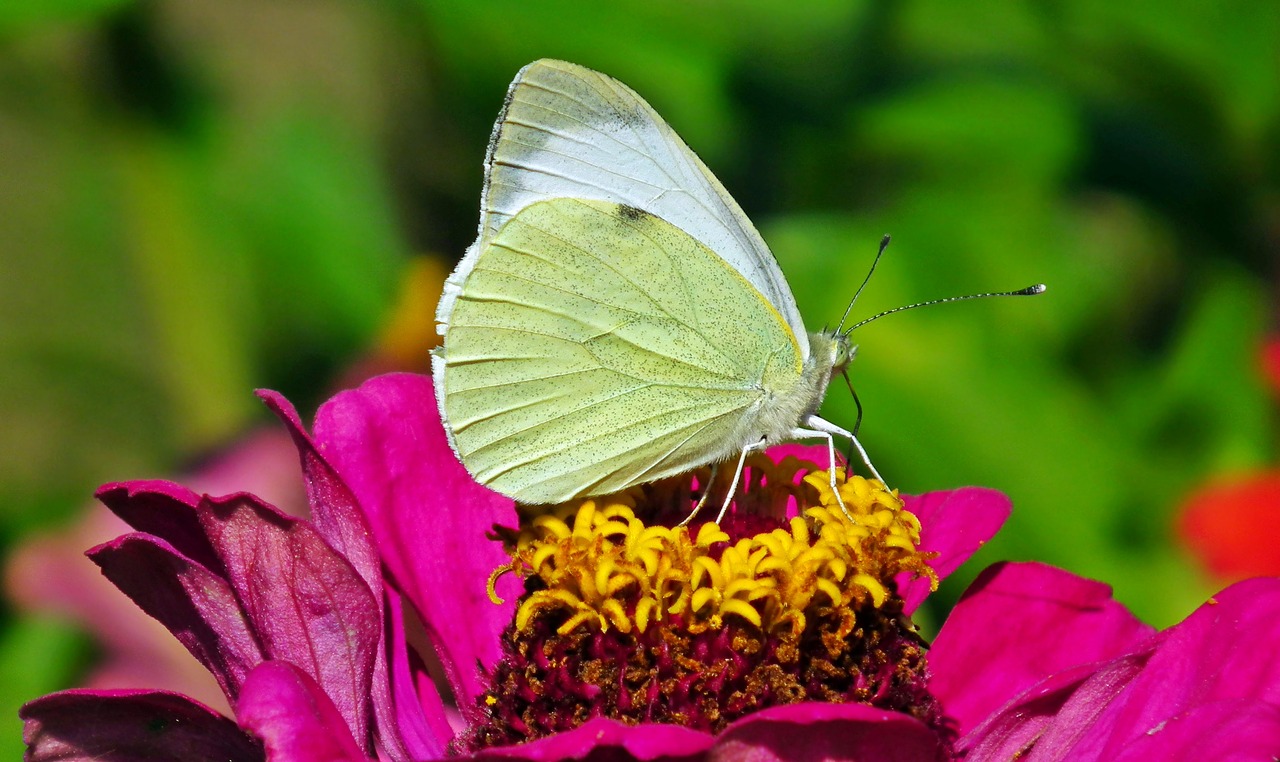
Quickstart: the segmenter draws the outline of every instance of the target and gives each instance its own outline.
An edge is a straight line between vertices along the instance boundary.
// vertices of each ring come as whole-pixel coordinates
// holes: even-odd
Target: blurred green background
[[[1113,584],[1120,599],[1153,624],[1170,625],[1216,588],[1174,543],[1171,522],[1182,497],[1216,474],[1275,463],[1276,414],[1255,362],[1274,317],[1275,258],[1280,242],[1280,4],[1244,2],[698,2],[429,2],[186,0],[8,0],[0,8],[0,551],[8,559],[30,534],[75,522],[100,481],[178,473],[266,417],[249,390],[277,387],[309,414],[378,339],[413,258],[436,257],[447,268],[474,237],[484,149],[507,84],[522,64],[549,55],[612,73],[646,97],[717,173],[770,243],[812,328],[837,321],[887,231],[895,240],[854,316],[932,297],[1048,283],[1047,296],[945,306],[892,317],[859,330],[854,379],[867,412],[860,435],[883,474],[908,493],[980,483],[1009,493],[1016,511],[1003,532],[944,591],[951,601],[983,564],[1003,558],[1043,560]],[[73,683],[95,656],[95,641],[78,626],[6,605],[0,613],[0,714],[11,719],[20,701]],[[854,405],[836,384],[825,414],[849,425]],[[17,721],[4,720],[0,754],[20,747]]]

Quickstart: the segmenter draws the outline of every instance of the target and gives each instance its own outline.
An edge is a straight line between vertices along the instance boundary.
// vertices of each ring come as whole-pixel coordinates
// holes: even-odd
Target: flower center
[[[789,456],[778,464],[761,454],[750,460],[745,486],[725,520],[686,527],[665,525],[662,516],[682,517],[689,509],[694,478],[705,484],[706,473],[633,489],[620,495],[580,500],[523,516],[519,530],[500,530],[511,561],[493,574],[516,573],[526,584],[515,618],[504,634],[504,654],[481,705],[485,719],[458,742],[460,751],[516,743],[571,729],[598,715],[629,722],[667,722],[715,732],[739,717],[767,707],[804,701],[858,702],[910,713],[942,729],[940,709],[925,689],[925,646],[903,611],[893,578],[904,572],[937,581],[926,554],[918,550],[920,524],[895,495],[876,482],[837,473],[838,502],[827,472],[807,472],[813,465]],[[637,515],[657,515],[659,521],[647,524]]]

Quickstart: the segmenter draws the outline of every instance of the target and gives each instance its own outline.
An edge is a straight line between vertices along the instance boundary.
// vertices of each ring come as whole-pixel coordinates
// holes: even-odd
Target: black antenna
[[[841,373],[843,378],[855,404],[857,413],[854,425],[850,431],[855,438],[858,434],[864,415],[864,409],[859,397],[850,379],[847,368]],[[851,464],[853,461],[853,444],[850,440],[845,451],[846,461],[845,469],[846,471],[846,478],[851,472]]]
[[[861,321],[852,326],[843,333],[847,335],[855,329],[868,323],[891,314],[921,307],[945,303],[990,297],[1027,296],[1037,295],[1045,292],[1046,288],[1045,284],[1036,284],[1025,288],[1013,291],[983,293],[942,298],[898,307],[879,313]]]
[[[854,304],[868,283],[877,265],[888,246],[891,239],[890,235],[886,234],[882,238],[877,254],[864,280],[849,303],[843,316],[834,333],[839,333]]]

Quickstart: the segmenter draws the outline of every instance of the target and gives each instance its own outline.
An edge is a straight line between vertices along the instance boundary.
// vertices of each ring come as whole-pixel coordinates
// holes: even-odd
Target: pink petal
[[[339,471],[367,513],[378,547],[393,579],[420,614],[464,712],[472,713],[482,688],[479,667],[491,668],[499,657],[499,633],[513,615],[515,590],[505,593],[506,604],[494,605],[487,597],[486,581],[493,571],[508,560],[499,545],[484,536],[495,523],[514,524],[513,502],[476,484],[451,451],[440,422],[430,377],[407,374],[392,374],[374,378],[355,390],[339,394],[320,409],[314,429],[323,454]]]
[[[140,759],[155,762],[259,762],[265,759],[261,747],[228,719],[181,695],[158,691],[102,691],[70,690],[48,695],[26,704],[19,713],[24,722],[24,740],[28,746],[26,762],[135,762]]]
[[[1280,642],[1280,578],[1257,578],[1232,585],[1195,611],[1189,618],[1167,630],[1143,672],[1135,678],[1115,707],[1097,724],[1093,737],[1108,739],[1096,758],[1111,759],[1136,738],[1158,731],[1173,719],[1193,712],[1201,706],[1224,701],[1243,700],[1280,706],[1280,663],[1275,644]]]
[[[1235,698],[1198,707],[1185,714],[1176,716],[1131,741],[1116,758],[1114,762],[1145,762],[1152,759],[1167,762],[1201,762],[1205,760],[1273,760],[1280,747],[1280,706]]]
[[[595,718],[573,730],[523,744],[485,750],[467,758],[474,760],[526,760],[530,762],[550,762],[560,760],[598,759],[603,760],[637,760],[641,762],[652,760],[700,760],[713,742],[713,737],[705,733],[675,725],[653,724],[634,726],[603,718]]]
[[[1025,754],[1052,723],[1057,713],[1083,681],[1093,673],[1096,665],[1083,665],[1069,669],[1050,677],[1018,696],[997,713],[989,717],[968,733],[958,744],[968,762],[1017,759]]]
[[[414,759],[437,759],[444,756],[447,742],[454,734],[446,716],[446,711],[440,696],[417,654],[408,645],[404,623],[405,614],[400,595],[391,590],[386,590],[390,636],[390,671],[398,733],[410,757]]]
[[[1030,759],[1081,762],[1123,759],[1266,759],[1280,744],[1280,667],[1270,646],[1280,637],[1280,579],[1264,578],[1237,584],[1220,594],[1179,625],[1147,639],[1132,652],[1099,665],[1085,665],[1048,678],[978,727],[962,742],[968,762],[1008,759],[1030,751]]]
[[[268,657],[291,662],[317,680],[345,718],[354,737],[365,743],[368,736],[371,685],[376,653],[381,647],[381,610],[376,606],[374,596],[349,563],[323,540],[309,523],[281,514],[246,494],[216,500],[206,499],[199,516],[214,547],[226,566],[228,577]]]
[[[933,492],[918,496],[902,495],[906,508],[916,516],[922,525],[920,549],[941,554],[930,563],[941,579],[947,577],[997,533],[1010,514],[1012,506],[1007,496],[995,490],[978,487],[968,487],[950,491]],[[914,577],[904,573],[897,578],[899,590],[905,602],[905,612],[910,615],[931,593],[929,580]]]
[[[285,425],[298,450],[309,499],[312,522],[323,538],[352,565],[374,595],[376,608],[383,609],[383,583],[380,563],[367,522],[352,492],[321,454],[303,425],[295,409],[281,394],[267,390],[259,390],[258,395]],[[377,735],[384,755],[391,762],[407,762],[411,753],[403,746],[395,717],[385,648],[376,649],[371,692]],[[384,642],[380,631],[373,642]]]
[[[942,701],[948,715],[957,720],[962,735],[1008,701],[1050,675],[1083,664],[1110,659],[1126,651],[1154,632],[1112,599],[1109,587],[1039,563],[998,564],[984,571],[959,602],[943,626],[930,653],[931,691]]]
[[[257,394],[280,419],[292,438],[299,454],[311,509],[311,522],[331,547],[346,558],[365,581],[376,597],[380,597],[382,588],[380,564],[365,518],[352,493],[333,468],[321,455],[305,429],[294,407],[280,394],[267,390],[259,390]]]
[[[1077,760],[1082,750],[1076,745],[1083,739],[1088,742],[1092,723],[1145,665],[1151,652],[1141,651],[1103,664],[1080,665],[1051,676],[1022,694],[978,726],[961,740],[959,746],[965,753],[966,762],[996,762],[1024,757],[1034,746],[1036,760]]]
[[[129,534],[90,550],[87,555],[99,566],[106,577],[148,614],[163,624],[215,677],[230,701],[234,702],[249,671],[263,659],[262,652],[228,582],[205,567],[183,556],[164,540],[143,534]]]
[[[948,751],[935,733],[918,720],[906,715],[857,704],[833,704],[803,703],[764,710],[736,722],[716,737],[714,746],[706,757],[714,762],[774,762],[811,760],[897,762],[944,762],[949,759]]]
[[[322,688],[303,671],[288,663],[269,661],[258,666],[249,676],[237,708],[237,719],[241,727],[257,736],[265,743],[268,759],[272,762],[364,762],[368,759],[354,741],[343,717]]]

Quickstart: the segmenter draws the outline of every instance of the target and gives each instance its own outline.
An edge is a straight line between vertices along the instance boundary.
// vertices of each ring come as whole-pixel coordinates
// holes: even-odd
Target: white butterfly
[[[523,503],[550,503],[607,493],[738,457],[732,493],[747,453],[784,440],[825,439],[835,488],[835,435],[850,440],[875,478],[880,478],[854,434],[816,415],[830,381],[856,354],[846,332],[807,333],[786,280],[760,235],[711,172],[645,101],[616,79],[573,64],[543,59],[524,68],[513,81],[489,144],[478,238],[446,283],[436,317],[444,345],[433,355],[433,372],[441,415],[458,458],[478,481]]]

